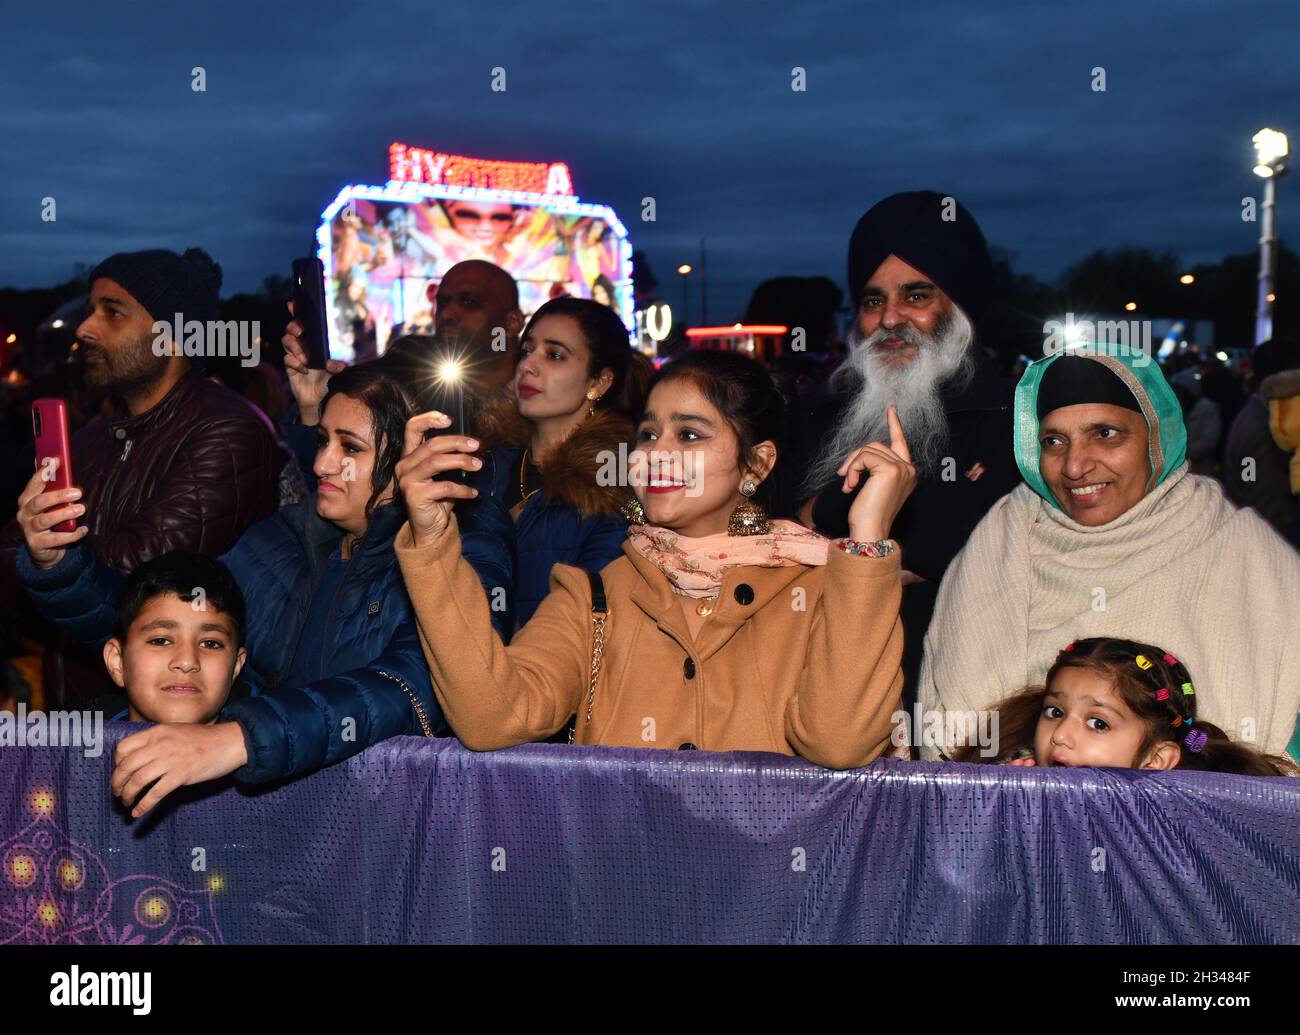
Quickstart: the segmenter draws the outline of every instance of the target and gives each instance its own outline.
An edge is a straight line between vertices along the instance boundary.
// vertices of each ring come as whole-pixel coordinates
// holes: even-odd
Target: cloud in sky
[[[4,147],[0,153],[0,285],[47,285],[117,249],[202,244],[226,267],[226,291],[252,289],[306,251],[319,213],[343,184],[383,181],[392,139],[483,157],[570,162],[579,195],[614,205],[663,282],[708,239],[712,316],[738,315],[756,282],[781,273],[824,274],[841,281],[847,235],[864,208],[894,190],[930,187],[957,194],[980,220],[991,242],[1016,252],[1018,267],[1048,278],[1095,248],[1125,244],[1176,249],[1188,263],[1255,248],[1259,227],[1240,220],[1241,198],[1260,189],[1250,170],[1250,134],[1266,123],[1296,133],[1298,7],[1261,3],[1095,4],[1073,9],[1036,3],[899,5],[891,10],[855,3],[587,5],[384,3],[282,5],[231,0],[215,5],[131,4],[60,12],[28,6],[6,16],[11,58],[0,71]],[[1279,226],[1284,238],[1300,230],[1300,195],[1281,182]],[[641,198],[656,198],[657,222],[640,223]],[[58,201],[57,223],[40,221],[41,198]],[[207,92],[190,90],[195,65],[206,69]],[[793,67],[806,69],[806,92],[790,90]],[[489,89],[495,66],[507,71],[507,91]],[[1106,69],[1106,92],[1091,90],[1093,67]]]

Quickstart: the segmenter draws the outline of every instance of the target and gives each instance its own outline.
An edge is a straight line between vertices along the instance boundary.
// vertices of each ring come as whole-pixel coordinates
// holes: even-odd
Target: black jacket
[[[191,369],[156,406],[143,413],[114,420],[96,418],[73,435],[71,454],[74,482],[83,489],[89,535],[82,540],[106,565],[125,575],[146,560],[179,548],[218,557],[232,548],[246,529],[277,512],[281,500],[280,477],[292,456],[278,441],[269,420],[240,396]],[[46,706],[73,706],[111,690],[99,652],[63,640],[52,629],[43,662]],[[17,582],[16,557],[26,546],[16,518],[0,532],[0,614],[9,617],[31,607]]]

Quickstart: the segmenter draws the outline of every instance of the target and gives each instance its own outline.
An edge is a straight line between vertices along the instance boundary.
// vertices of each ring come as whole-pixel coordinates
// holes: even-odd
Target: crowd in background
[[[0,489],[18,506],[0,541],[6,640],[5,705],[104,708],[121,719],[161,722],[120,745],[113,789],[145,811],[176,786],[229,774],[252,783],[304,774],[396,734],[455,735],[476,750],[547,739],[628,746],[778,751],[844,769],[885,755],[973,759],[971,744],[898,733],[899,710],[961,715],[995,707],[1017,717],[995,759],[1013,764],[1204,768],[1253,773],[1291,772],[1300,675],[1285,646],[1300,600],[1300,346],[1280,339],[1258,346],[1242,370],[1190,348],[1163,361],[1094,349],[1008,363],[981,332],[995,266],[971,213],[930,191],[884,198],[859,220],[848,241],[849,325],[839,334],[835,293],[781,321],[816,331],[808,348],[786,348],[764,368],[745,354],[682,351],[658,368],[634,349],[615,311],[588,299],[554,298],[525,318],[511,275],[481,259],[453,265],[440,282],[432,333],[394,333],[380,359],[311,369],[295,321],[284,332],[284,360],[237,371],[149,351],[143,334],[159,313],[216,317],[221,268],[199,249],[116,254],[89,273],[88,313],[77,329],[77,359],[6,387],[3,420],[12,438]],[[52,395],[69,402],[76,488],[52,493],[31,472],[30,400]],[[180,640],[138,630],[186,628],[196,585],[218,614],[179,661]],[[468,363],[461,426],[455,400],[433,372],[450,356]],[[1085,704],[1108,694],[1115,717],[1103,743]],[[630,452],[641,477],[607,478],[608,460]],[[750,305],[774,319],[772,291]],[[707,477],[694,481],[690,460],[707,460]]]

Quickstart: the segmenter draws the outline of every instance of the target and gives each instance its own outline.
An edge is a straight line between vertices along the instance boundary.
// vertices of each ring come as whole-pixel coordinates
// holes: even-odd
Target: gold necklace
[[[530,491],[526,490],[526,472],[529,453],[529,448],[525,447],[521,456],[521,462],[519,476],[519,485],[521,497],[521,503],[526,502],[529,498],[541,490],[537,489]]]
[[[521,456],[521,462],[519,474],[519,483],[521,498],[521,503],[526,501],[541,489],[535,489],[530,492],[526,488],[526,472],[530,446],[526,446]],[[596,410],[594,401],[589,400],[590,404],[588,411],[585,417],[568,430],[557,445],[562,444],[573,435],[580,425],[595,416]]]

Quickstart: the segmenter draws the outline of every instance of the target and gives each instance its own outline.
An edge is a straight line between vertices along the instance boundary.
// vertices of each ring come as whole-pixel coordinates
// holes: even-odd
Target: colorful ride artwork
[[[392,143],[387,185],[346,185],[324,211],[317,232],[318,255],[324,265],[331,357],[355,363],[382,353],[393,334],[431,331],[437,288],[448,269],[462,261],[481,258],[508,270],[518,283],[521,310],[528,316],[549,299],[566,295],[593,299],[614,309],[632,334],[634,327],[631,245],[625,226],[610,206],[582,202],[574,193],[569,169],[565,163],[531,163],[478,159]]]

